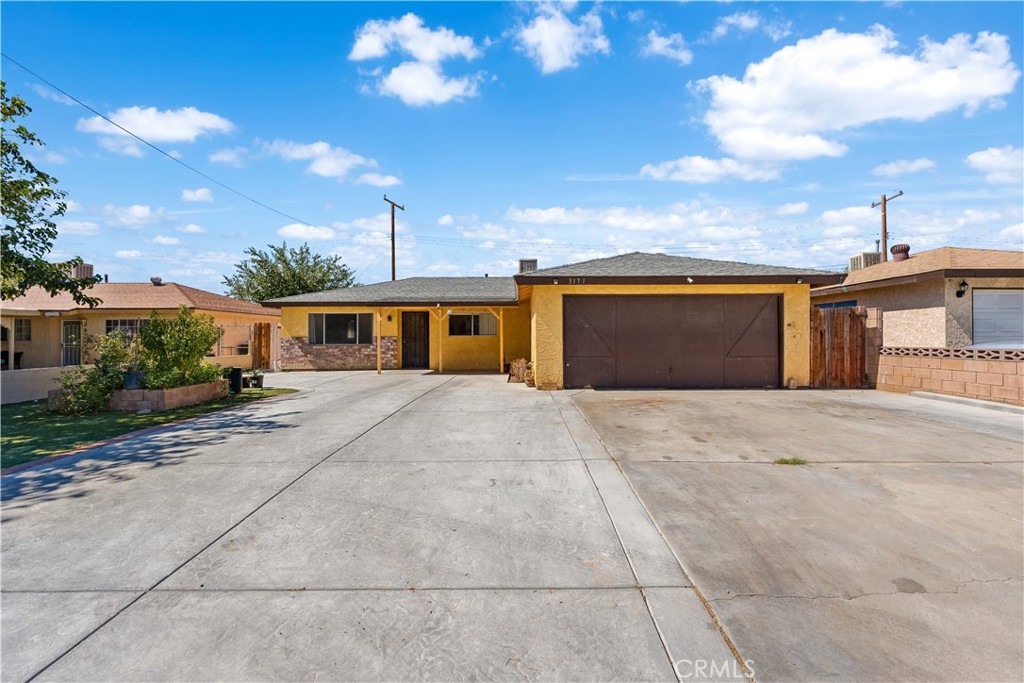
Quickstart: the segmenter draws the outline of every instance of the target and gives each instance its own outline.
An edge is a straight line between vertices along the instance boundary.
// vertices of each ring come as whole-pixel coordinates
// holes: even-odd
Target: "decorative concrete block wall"
[[[113,411],[137,412],[141,410],[150,410],[156,412],[202,403],[226,396],[228,388],[227,380],[218,380],[209,383],[159,390],[118,390],[112,395],[109,406]]]
[[[291,337],[281,339],[281,355],[279,366],[283,370],[375,370],[377,366],[377,354],[376,339],[370,344],[347,344],[329,345],[309,344],[305,337]],[[383,369],[398,369],[397,359],[398,341],[396,336],[381,336],[381,357]]]
[[[896,392],[925,391],[995,401],[1024,406],[1024,351],[1015,351],[947,349],[899,349],[883,348],[878,358],[877,389]]]

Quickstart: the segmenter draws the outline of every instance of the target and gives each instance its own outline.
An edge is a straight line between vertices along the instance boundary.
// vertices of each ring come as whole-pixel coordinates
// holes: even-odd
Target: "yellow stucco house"
[[[522,357],[532,361],[538,389],[585,387],[630,387],[705,388],[807,386],[809,379],[809,319],[811,286],[837,283],[841,273],[642,253],[633,253],[536,271],[536,261],[522,260],[516,277],[421,277],[275,299],[263,303],[281,309],[281,370],[430,368],[439,372],[477,370],[503,372],[511,360]]]
[[[254,362],[269,367],[276,361],[277,339],[280,311],[274,309],[156,278],[147,283],[98,283],[87,291],[102,302],[93,308],[76,303],[67,292],[52,296],[40,288],[31,288],[25,295],[0,304],[0,382],[2,386],[0,401],[7,403],[44,398],[63,368],[89,362],[82,348],[84,336],[104,334],[113,330],[133,330],[146,321],[155,309],[160,315],[173,316],[183,304],[196,312],[211,315],[225,333],[208,360],[225,366],[252,367]]]

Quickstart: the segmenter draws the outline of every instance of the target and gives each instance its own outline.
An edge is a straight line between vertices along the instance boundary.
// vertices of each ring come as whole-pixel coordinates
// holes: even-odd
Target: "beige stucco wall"
[[[31,368],[52,367],[60,365],[60,332],[61,326],[59,318],[40,316],[32,316],[26,317],[31,321],[31,341],[20,341],[14,340],[14,318],[6,315],[0,317],[0,324],[7,328],[7,340],[1,344],[4,350],[11,350],[13,340],[13,349],[15,353],[22,352],[21,368]],[[13,368],[13,355],[9,354],[10,358]]]
[[[799,387],[808,385],[810,378],[810,350],[809,346],[810,304],[809,286],[805,284],[684,285],[533,285],[531,295],[531,353],[537,387],[541,389],[560,389],[563,385],[563,296],[574,294],[618,294],[623,295],[668,294],[693,295],[706,294],[780,294],[782,298],[782,362],[784,384],[794,380]]]
[[[922,282],[848,292],[838,292],[812,298],[813,304],[855,300],[858,306],[882,309],[883,345],[887,347],[960,348],[972,344],[973,326],[973,290],[995,288],[1024,288],[1024,278],[966,278],[970,288],[964,297],[956,297],[956,291],[963,278],[937,279]]]
[[[57,382],[59,376],[72,368],[48,367],[0,372],[0,403],[4,404],[43,399],[47,397],[49,391],[60,388]]]
[[[1024,278],[956,278],[944,280],[944,295],[946,304],[944,317],[946,346],[950,348],[960,348],[970,345],[973,340],[973,291],[977,289],[1005,289],[1010,288],[1019,289],[1024,288]],[[961,281],[968,281],[969,289],[963,297],[956,297],[956,292]]]

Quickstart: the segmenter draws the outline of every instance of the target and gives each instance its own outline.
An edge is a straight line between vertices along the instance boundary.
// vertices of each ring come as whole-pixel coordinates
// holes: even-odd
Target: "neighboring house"
[[[809,379],[809,318],[811,285],[838,283],[842,275],[815,270],[757,265],[654,254],[634,253],[537,271],[536,261],[522,260],[516,277],[433,278],[423,277],[275,299],[263,303],[282,308],[281,369],[356,369],[421,367],[439,370],[503,370],[510,361],[521,356],[532,361],[538,389],[581,387],[727,387],[806,386]]]
[[[920,390],[1020,404],[1024,403],[1024,274],[1024,252],[944,247],[852,270],[841,284],[811,290],[812,304],[824,307],[863,307],[867,310],[865,348],[868,385],[879,389],[903,392]],[[856,256],[850,264],[864,260]]]
[[[817,306],[860,306],[882,310],[882,345],[886,347],[931,348],[958,348],[981,344],[1020,346],[1024,343],[1024,252],[944,247],[911,255],[907,259],[888,261],[851,271],[841,284],[814,289],[811,293],[812,303]]]
[[[260,364],[268,364],[276,359],[276,337],[280,311],[198,289],[154,278],[148,283],[100,283],[89,289],[88,294],[102,301],[94,308],[77,304],[66,292],[53,297],[40,288],[32,288],[25,295],[0,304],[0,367],[15,372],[3,372],[3,403],[44,397],[46,389],[53,389],[52,379],[62,368],[87,362],[82,344],[85,335],[103,334],[116,330],[135,331],[147,321],[152,311],[157,310],[160,315],[173,316],[183,304],[196,312],[210,315],[226,332],[216,349],[211,349],[211,362],[249,368],[253,361],[253,341],[260,341],[272,356]],[[260,327],[254,323],[270,323]]]

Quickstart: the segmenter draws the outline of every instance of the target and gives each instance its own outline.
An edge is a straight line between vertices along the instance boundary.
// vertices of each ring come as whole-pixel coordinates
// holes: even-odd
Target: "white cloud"
[[[985,178],[987,182],[995,184],[1021,184],[1024,173],[1024,148],[1015,148],[1009,145],[998,148],[994,147],[969,154],[965,161],[969,166],[986,174]]]
[[[748,33],[759,28],[774,41],[779,41],[791,34],[792,22],[785,20],[777,20],[765,22],[761,16],[755,11],[744,11],[719,18],[710,34],[710,40],[717,40],[723,38],[731,32]]]
[[[41,98],[57,102],[69,106],[73,106],[77,103],[69,97],[44,86],[40,84],[30,83],[29,87]]]
[[[177,228],[178,231],[183,233],[190,234],[203,234],[207,232],[205,229],[198,225],[194,224],[187,224],[187,225]]]
[[[420,106],[441,104],[454,100],[460,100],[478,95],[478,84],[482,76],[478,74],[459,78],[448,78],[437,63],[404,62],[392,70],[378,82],[378,92],[383,95],[397,97],[409,106]]]
[[[163,208],[153,209],[147,205],[119,206],[108,204],[103,207],[102,212],[116,224],[128,226],[139,226],[163,220],[166,216]]]
[[[69,199],[65,200],[66,207],[66,211],[70,213],[70,212],[81,211],[81,204],[75,200]]]
[[[287,225],[282,227],[277,230],[277,234],[282,237],[305,240],[326,240],[334,238],[334,231],[330,228],[306,225],[297,223]]]
[[[873,174],[877,176],[892,177],[905,175],[934,168],[937,165],[932,160],[925,158],[919,158],[914,160],[907,160],[903,159],[880,165],[873,169]]]
[[[307,144],[284,140],[276,140],[271,143],[265,143],[264,148],[270,154],[289,160],[306,160],[311,161],[305,172],[324,177],[333,177],[341,180],[354,168],[362,166],[376,167],[376,161],[359,155],[344,148],[332,146],[328,143],[323,141]]]
[[[806,202],[797,202],[793,203],[786,203],[776,209],[775,213],[780,216],[791,216],[805,214],[808,210],[810,205]]]
[[[62,221],[58,226],[58,234],[63,235],[96,235],[99,231],[99,227],[96,223],[85,221]]]
[[[999,232],[999,236],[1013,244],[1018,248],[1024,247],[1024,222],[1006,227]]]
[[[119,109],[108,114],[109,119],[142,138],[154,143],[179,142],[194,142],[200,135],[231,132],[236,128],[231,121],[215,114],[201,111],[193,107],[162,111],[153,107],[143,108],[136,106]],[[135,139],[99,116],[77,120],[76,130],[101,136],[97,142],[110,151],[130,156],[142,156],[143,148]]]
[[[1021,72],[1011,60],[1007,36],[982,31],[975,39],[960,33],[939,44],[922,37],[916,54],[902,54],[891,30],[877,24],[869,32],[848,34],[832,29],[781,49],[760,62],[748,65],[742,80],[721,74],[698,81],[696,90],[710,94],[710,106],[703,119],[726,153],[745,161],[779,161],[843,155],[848,147],[828,135],[882,120],[923,121],[935,115],[963,108],[967,116],[973,115],[981,106],[999,104],[998,98],[1012,92]]]
[[[531,22],[517,32],[520,47],[538,66],[544,75],[579,66],[579,57],[594,54],[610,54],[610,42],[603,32],[603,27],[599,12],[599,5],[595,5],[590,11],[580,17],[577,24],[571,20],[561,6],[550,3],[542,3],[537,6],[535,15]]]
[[[401,185],[402,181],[394,175],[384,175],[376,173],[367,173],[359,176],[356,181],[356,184],[366,184],[379,187],[388,187]]]
[[[450,29],[443,27],[432,29],[425,26],[423,20],[411,12],[398,19],[369,21],[357,30],[355,42],[348,58],[353,61],[385,58],[394,51],[413,58],[398,65],[385,74],[383,68],[374,69],[366,74],[376,79],[378,94],[397,97],[410,106],[435,105],[476,96],[483,73],[459,77],[449,77],[442,71],[441,62],[459,57],[470,61],[482,55],[471,37],[458,35]]]
[[[681,34],[675,33],[666,36],[662,36],[652,29],[647,35],[642,47],[641,54],[645,56],[663,56],[674,60],[683,65],[689,65],[693,59],[693,52],[686,47],[686,43]]]
[[[640,171],[640,175],[657,180],[669,180],[702,184],[717,182],[729,177],[733,177],[750,181],[763,181],[775,179],[779,176],[779,168],[771,166],[752,164],[729,158],[713,159],[700,156],[687,156],[676,160],[644,165]]]
[[[452,225],[454,222],[454,217],[449,214],[445,214],[439,218],[437,222],[439,225],[448,226]]]
[[[141,251],[135,250],[119,250],[114,252],[115,258],[126,259],[134,259],[141,258],[143,255]]]
[[[248,150],[244,147],[239,146],[232,148],[228,148],[216,151],[210,154],[208,158],[210,162],[224,164],[238,168],[243,168]]]
[[[691,237],[710,238],[714,236],[760,234],[755,224],[761,216],[757,212],[739,211],[726,206],[707,207],[699,201],[675,203],[664,209],[651,209],[641,206],[594,209],[579,207],[572,208],[558,207],[520,209],[512,206],[506,213],[506,219],[513,223],[547,226],[566,226],[597,227],[628,231],[667,232],[680,231]],[[489,239],[503,239],[493,233],[478,235]],[[468,235],[470,231],[459,231]]]
[[[711,34],[711,39],[717,39],[725,37],[731,30],[735,30],[743,32],[748,32],[757,28],[761,23],[761,19],[757,12],[748,11],[746,12],[740,12],[719,18]]]
[[[203,187],[192,190],[193,189],[183,189],[181,197],[182,200],[188,202],[212,202],[214,201],[212,193],[210,189]]]
[[[180,240],[177,238],[168,236],[158,235],[152,239],[153,243],[161,245],[175,245],[180,244]]]
[[[409,13],[400,18],[387,21],[371,20],[357,30],[355,42],[348,58],[353,62],[386,57],[393,49],[408,54],[418,62],[436,63],[455,57],[463,57],[469,61],[481,55],[471,37],[458,35],[450,29],[442,27],[435,30],[424,26],[423,20],[415,14]]]

